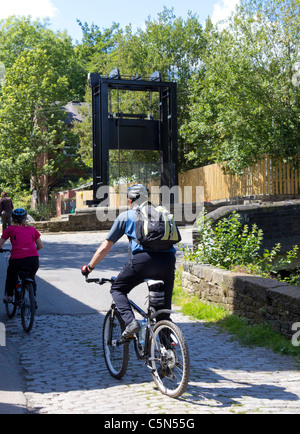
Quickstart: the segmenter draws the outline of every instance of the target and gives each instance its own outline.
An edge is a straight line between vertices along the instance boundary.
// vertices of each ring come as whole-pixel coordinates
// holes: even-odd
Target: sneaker
[[[136,320],[134,320],[128,325],[127,326],[122,334],[122,338],[128,339],[127,338],[133,337],[133,335],[139,332],[141,328],[140,323]]]

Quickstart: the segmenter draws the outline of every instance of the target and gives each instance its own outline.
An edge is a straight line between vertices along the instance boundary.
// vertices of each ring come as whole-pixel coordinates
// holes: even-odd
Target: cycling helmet
[[[12,217],[13,221],[21,222],[21,221],[26,219],[27,218],[27,214],[26,210],[21,208],[17,208],[12,211]]]
[[[149,196],[149,192],[147,188],[144,185],[140,184],[136,184],[128,188],[127,193],[127,197],[133,201],[140,199],[145,201],[147,200]]]

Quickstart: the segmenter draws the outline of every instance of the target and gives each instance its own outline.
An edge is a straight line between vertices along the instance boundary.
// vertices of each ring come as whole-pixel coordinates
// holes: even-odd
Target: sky
[[[32,18],[48,18],[50,21],[50,28],[55,31],[64,30],[72,37],[73,41],[80,41],[82,35],[81,30],[76,21],[78,18],[82,23],[86,22],[90,25],[94,23],[101,29],[110,27],[113,22],[119,23],[122,28],[129,24],[132,24],[133,29],[142,28],[145,22],[150,15],[152,19],[157,18],[157,14],[163,10],[163,6],[174,9],[175,16],[186,19],[189,11],[197,14],[200,22],[204,24],[209,15],[215,23],[225,18],[233,11],[239,0],[150,0],[149,2],[134,0],[85,0],[14,0],[10,1],[6,0],[0,0],[0,19],[4,19],[11,15],[31,15]]]

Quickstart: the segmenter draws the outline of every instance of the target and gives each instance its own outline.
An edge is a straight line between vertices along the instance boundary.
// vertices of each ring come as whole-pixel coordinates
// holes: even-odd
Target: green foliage
[[[12,198],[13,202],[14,208],[22,208],[26,209],[28,214],[36,221],[44,220],[48,220],[55,215],[56,211],[56,201],[51,197],[47,204],[38,204],[35,209],[31,208],[31,194],[24,191],[8,190],[8,195]]]
[[[180,269],[176,271],[174,288],[173,292],[172,301],[174,304],[182,307],[182,313],[189,315],[195,318],[200,320],[204,320],[208,322],[217,322],[226,318],[230,315],[229,311],[218,305],[217,304],[205,303],[199,300],[197,296],[192,297],[183,291],[182,286],[182,270]]]
[[[107,29],[103,29],[103,32],[94,22],[90,27],[87,22],[83,23],[78,19],[77,22],[81,28],[82,32],[82,41],[76,45],[74,49],[76,57],[80,61],[83,66],[84,64],[85,71],[91,71],[93,72],[97,70],[102,74],[103,73],[107,58],[109,53],[113,50],[116,43],[116,37],[119,32],[119,24],[113,23],[111,27]]]
[[[285,159],[290,159],[300,151],[300,87],[295,85],[293,78],[295,74],[295,66],[300,59],[299,42],[299,23],[300,5],[298,0],[274,0],[270,1],[244,2],[228,22],[226,28],[217,28],[208,23],[205,33],[208,45],[202,58],[202,67],[197,70],[190,82],[190,117],[186,119],[180,130],[181,135],[190,148],[186,158],[195,164],[205,164],[210,161],[223,163],[226,169],[236,173],[242,173],[243,168],[250,166],[266,154]]]
[[[35,209],[29,208],[28,212],[35,221],[47,221],[51,219],[56,213],[56,203],[54,199],[50,199],[47,204],[39,204]]]
[[[1,160],[0,183],[16,191],[29,190],[31,177],[37,189],[45,191],[60,180],[61,169],[69,164],[92,167],[91,95],[87,85],[87,73],[98,72],[104,76],[117,66],[123,76],[148,76],[155,71],[161,71],[163,80],[177,82],[179,167],[183,170],[212,162],[221,162],[227,170],[238,173],[266,154],[288,160],[300,152],[300,82],[295,82],[296,66],[300,61],[299,52],[299,0],[241,0],[240,6],[223,28],[214,26],[209,18],[204,29],[196,14],[190,13],[186,20],[175,16],[173,9],[164,8],[156,17],[149,17],[143,26],[134,31],[130,24],[123,30],[114,22],[109,29],[100,29],[98,25],[77,21],[82,31],[82,40],[73,44],[66,32],[54,32],[49,29],[47,21],[33,20],[29,17],[13,17],[0,21],[0,63],[5,65],[6,80],[0,80],[0,156]],[[114,92],[111,99],[112,111],[144,113],[158,117],[158,95],[152,95],[152,100],[141,92],[133,94],[124,91],[120,97]],[[76,125],[72,137],[65,127],[60,108],[66,101],[85,99],[87,103],[84,121]],[[157,157],[151,153],[127,152],[110,154],[111,161],[154,161]],[[67,141],[75,145],[80,142],[77,158],[71,161],[66,159],[62,150]],[[43,155],[47,155],[47,164],[37,164]],[[44,186],[47,175],[51,183]]]
[[[218,324],[221,328],[235,335],[243,345],[264,347],[271,348],[276,352],[285,355],[295,356],[299,361],[300,351],[299,347],[295,347],[290,340],[287,339],[280,334],[274,331],[268,323],[260,324],[251,324],[246,318],[242,318],[235,315],[228,315],[225,319],[221,320]]]
[[[198,220],[199,240],[199,244],[195,250],[183,247],[182,249],[184,253],[183,258],[186,261],[190,261],[210,264],[219,267],[227,269],[234,269],[264,276],[268,276],[290,263],[297,257],[299,249],[297,245],[284,256],[280,256],[280,246],[279,242],[271,251],[265,249],[262,253],[263,231],[254,224],[251,229],[246,225],[242,226],[241,218],[239,214],[234,212],[228,217],[219,220],[215,225],[211,219],[207,219],[204,211]]]
[[[92,135],[93,131],[92,124],[92,111],[91,98],[88,94],[86,105],[79,108],[79,113],[81,114],[83,121],[74,121],[74,133],[77,134],[79,143],[78,148],[78,153],[83,161],[87,167],[93,168],[93,157],[92,148],[91,144],[93,143],[93,139]]]
[[[6,81],[0,92],[0,148],[1,168],[0,181],[8,187],[12,186],[19,191],[23,189],[29,190],[29,182],[36,189],[41,200],[45,191],[48,195],[48,187],[60,177],[61,169],[76,164],[62,152],[65,144],[76,144],[76,138],[69,130],[65,122],[65,114],[61,107],[72,98],[77,75],[80,74],[80,67],[76,64],[71,39],[63,33],[55,33],[46,29],[46,25],[23,18],[18,19],[13,17],[0,23],[0,39],[3,43],[0,47],[0,59],[9,66],[6,70]],[[17,49],[11,51],[13,46]]]
[[[23,208],[27,210],[29,213],[29,210],[31,206],[31,197],[30,193],[15,191],[11,190],[13,191],[8,192],[8,195],[12,198],[13,202],[14,208]]]
[[[173,10],[164,7],[162,12],[155,18],[148,17],[143,27],[134,32],[130,24],[124,29],[113,33],[113,46],[105,52],[95,52],[90,61],[90,66],[93,65],[93,71],[97,71],[104,75],[108,74],[113,68],[118,67],[122,77],[131,77],[138,76],[149,77],[152,72],[161,71],[163,81],[177,81],[178,122],[180,126],[188,115],[188,107],[186,103],[188,83],[199,62],[205,45],[202,27],[196,15],[191,13],[185,21],[180,17],[176,17]],[[151,114],[157,119],[158,113],[158,96],[154,94],[150,103],[148,93],[140,92],[125,92],[119,92],[119,100],[117,92],[112,92],[112,112],[135,113],[142,113]],[[184,143],[179,136],[179,158],[182,168],[185,163]],[[85,31],[85,40],[93,39],[94,30],[87,27]],[[139,161],[140,155],[132,152],[128,161]],[[153,155],[149,154],[149,161],[153,160]]]

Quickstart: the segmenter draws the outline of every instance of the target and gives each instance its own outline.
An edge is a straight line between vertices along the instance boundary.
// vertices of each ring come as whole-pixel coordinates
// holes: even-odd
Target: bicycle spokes
[[[13,318],[16,313],[17,309],[17,306],[16,297],[14,293],[13,300],[8,302],[8,301],[5,302],[5,306],[7,314],[9,318]]]
[[[108,370],[112,376],[119,379],[123,377],[127,369],[129,353],[128,344],[124,344],[120,345],[120,342],[123,329],[122,321],[119,315],[115,310],[115,312],[109,311],[106,316],[104,321],[103,328],[103,346],[104,356],[106,364]]]
[[[35,308],[35,303],[34,290],[33,286],[31,282],[26,282],[23,287],[22,289],[22,293],[23,297],[20,305],[21,309],[21,316],[23,329],[27,332],[29,332],[32,328],[34,322]]]
[[[181,330],[173,323],[169,321],[162,321],[157,323],[153,330],[153,335],[151,343],[151,358],[153,379],[161,392],[175,398],[184,393],[188,383],[190,366],[187,346]]]

